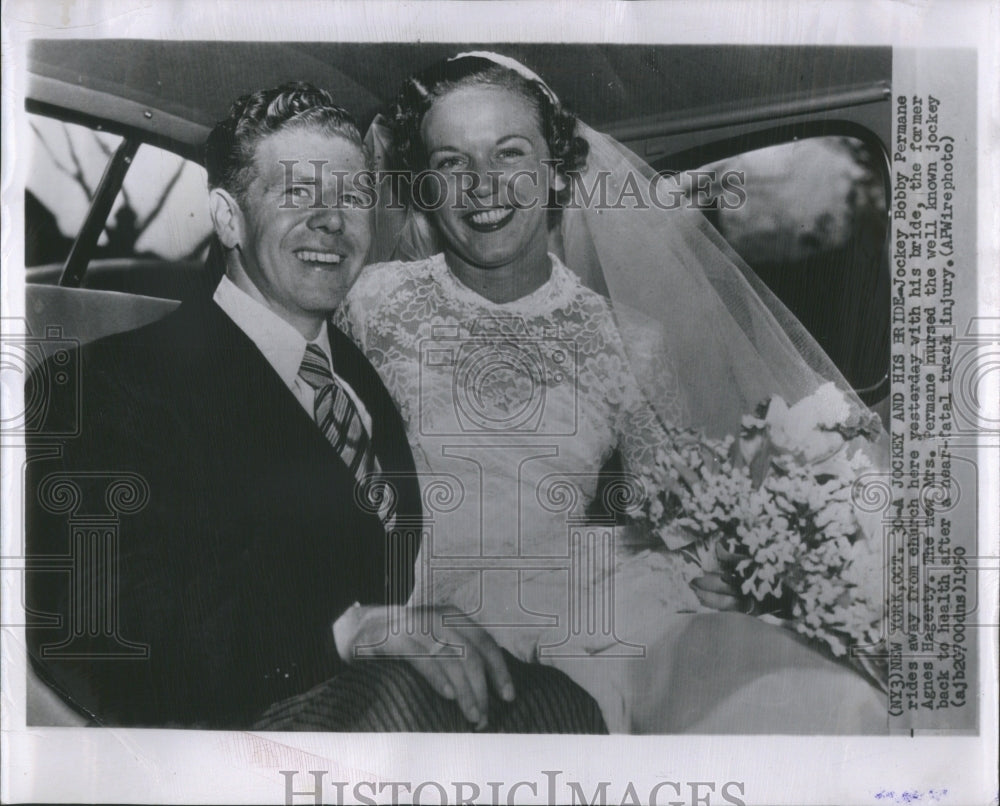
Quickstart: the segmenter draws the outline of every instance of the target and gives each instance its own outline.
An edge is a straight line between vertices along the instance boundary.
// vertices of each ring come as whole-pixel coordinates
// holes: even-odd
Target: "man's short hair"
[[[210,189],[221,188],[227,191],[242,205],[254,176],[254,157],[258,144],[266,137],[284,129],[311,128],[341,137],[355,144],[368,157],[358,127],[352,115],[334,102],[330,93],[305,82],[290,82],[276,88],[262,90],[242,96],[233,103],[228,117],[215,125],[206,142],[205,161]]]

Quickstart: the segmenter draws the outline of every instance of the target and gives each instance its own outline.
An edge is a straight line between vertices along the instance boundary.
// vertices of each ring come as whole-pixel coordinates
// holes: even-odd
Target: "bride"
[[[354,337],[379,372],[402,412],[430,509],[412,604],[452,604],[478,621],[515,656],[559,667],[596,698],[611,732],[863,732],[885,730],[885,711],[877,693],[860,677],[804,646],[791,634],[747,615],[706,611],[705,604],[729,608],[737,599],[643,528],[615,526],[602,505],[649,494],[637,480],[648,476],[659,448],[675,444],[685,426],[713,436],[736,433],[742,416],[772,393],[797,401],[837,374],[820,350],[694,210],[664,210],[651,202],[658,189],[651,169],[621,146],[575,119],[540,78],[518,63],[497,54],[473,52],[442,61],[404,82],[389,126],[377,119],[369,138],[383,169],[397,163],[418,180],[378,211],[375,242],[381,261],[366,268],[339,312],[336,324]],[[596,182],[606,183],[606,197],[615,200],[632,187],[632,207],[580,203]],[[600,470],[616,456],[624,469],[602,488]]]

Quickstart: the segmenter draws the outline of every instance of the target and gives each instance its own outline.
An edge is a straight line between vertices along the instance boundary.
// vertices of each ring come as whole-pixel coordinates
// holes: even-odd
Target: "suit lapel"
[[[267,521],[294,507],[308,529],[298,539],[334,539],[338,547],[337,562],[349,565],[366,602],[405,603],[413,586],[414,564],[420,542],[421,499],[412,458],[400,416],[373,367],[345,335],[331,328],[331,350],[336,371],[352,386],[373,417],[373,446],[384,471],[398,479],[397,527],[387,534],[378,516],[358,505],[354,495],[355,479],[315,423],[247,335],[208,296],[188,301],[162,321],[146,328],[146,335],[128,349],[131,362],[145,355],[160,367],[147,391],[178,430],[173,444],[183,447],[186,439],[194,439],[191,475],[209,501],[233,501],[239,512],[216,508],[227,519],[246,517]],[[302,488],[314,493],[300,496]]]
[[[198,373],[205,381],[206,388],[223,401],[229,423],[237,433],[245,433],[247,438],[281,451],[302,450],[311,465],[330,475],[334,488],[352,489],[355,481],[350,471],[316,424],[250,338],[211,300],[190,304],[194,310],[178,321],[178,338],[202,347],[184,351],[190,355],[198,355],[203,364]]]

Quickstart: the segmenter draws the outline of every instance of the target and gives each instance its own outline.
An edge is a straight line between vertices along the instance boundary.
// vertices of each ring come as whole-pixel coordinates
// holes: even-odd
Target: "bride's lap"
[[[641,640],[637,628],[628,631],[628,641],[643,645],[643,657],[628,656],[620,644],[594,654],[543,656],[541,660],[562,670],[598,701],[611,733],[665,734],[678,733],[748,734],[875,735],[887,732],[886,704],[883,695],[856,672],[819,654],[788,631],[749,616],[723,613],[675,614],[645,623]]]
[[[592,621],[581,612],[575,620],[566,609],[570,601],[567,580],[557,574],[541,574],[529,579],[514,573],[505,585],[487,586],[495,595],[487,598],[477,583],[460,602],[478,620],[507,627],[488,627],[501,645],[523,660],[537,659],[562,671],[596,699],[611,732],[664,734],[685,733],[885,734],[887,727],[886,704],[882,694],[855,671],[822,655],[790,631],[748,615],[712,612],[677,612],[691,603],[677,595],[687,585],[667,557],[644,551],[617,564],[612,631],[584,629]],[[515,626],[517,614],[559,613],[554,627]],[[591,595],[592,605],[604,601]],[[582,628],[578,633],[569,628],[574,624]]]
[[[648,645],[645,661],[630,665],[628,688],[634,698],[629,709],[630,731],[638,733],[675,733],[884,734],[888,728],[884,697],[860,675],[814,651],[789,632],[755,618],[738,614],[713,613],[682,616]]]

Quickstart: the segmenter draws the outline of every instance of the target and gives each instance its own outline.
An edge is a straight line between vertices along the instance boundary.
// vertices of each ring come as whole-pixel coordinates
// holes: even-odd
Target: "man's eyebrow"
[[[302,176],[297,177],[293,175],[285,177],[285,185],[309,185],[316,184],[317,180],[315,176],[302,177]]]

